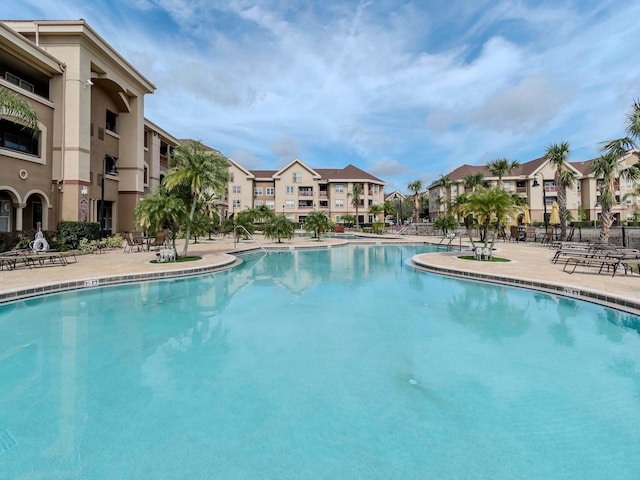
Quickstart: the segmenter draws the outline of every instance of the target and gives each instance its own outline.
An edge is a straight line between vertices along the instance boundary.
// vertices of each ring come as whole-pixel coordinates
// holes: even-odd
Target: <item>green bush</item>
[[[99,239],[100,228],[98,222],[59,221],[57,227],[57,241],[72,249],[78,249],[81,239],[85,238],[89,240],[95,240]]]
[[[8,251],[14,249],[18,245],[20,241],[19,232],[0,232],[0,252]]]

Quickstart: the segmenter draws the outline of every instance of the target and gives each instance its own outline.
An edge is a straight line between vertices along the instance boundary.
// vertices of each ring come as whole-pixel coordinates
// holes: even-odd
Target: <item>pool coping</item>
[[[517,277],[502,274],[484,273],[468,270],[438,266],[425,261],[420,254],[411,258],[412,266],[416,269],[445,276],[505,285],[556,294],[569,298],[585,301],[640,316],[640,302],[612,294],[608,294],[581,287],[570,286],[565,283],[561,283]]]
[[[47,284],[31,288],[23,288],[0,293],[0,305],[7,303],[33,298],[45,295],[109,286],[146,281],[162,280],[200,275],[232,268],[242,262],[236,256],[228,254],[221,254],[227,257],[221,262],[211,264],[180,269],[165,270],[154,272],[139,272],[127,274],[86,277],[71,281]]]

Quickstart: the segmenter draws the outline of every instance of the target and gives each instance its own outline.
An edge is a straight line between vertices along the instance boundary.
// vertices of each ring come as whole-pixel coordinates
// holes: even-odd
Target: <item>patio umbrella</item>
[[[550,225],[556,225],[560,224],[559,209],[558,205],[556,201],[555,200],[552,204],[551,212],[549,222]]]
[[[529,211],[529,207],[528,206],[524,209],[523,210],[523,223],[526,225],[530,225],[531,223],[530,215]]]

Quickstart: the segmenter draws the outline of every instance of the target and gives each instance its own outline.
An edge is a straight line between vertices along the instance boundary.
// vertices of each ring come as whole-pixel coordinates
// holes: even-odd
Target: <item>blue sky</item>
[[[640,92],[640,65],[637,48],[640,37],[640,1],[574,1],[426,0],[422,1],[244,0],[21,0],[1,3],[1,19],[84,19],[158,88],[145,99],[145,116],[178,138],[196,138],[252,169],[277,169],[297,156],[314,168],[344,167],[350,162],[387,182],[386,191],[405,190],[408,183],[419,179],[425,185],[464,163],[480,165],[500,157],[524,162],[541,156],[549,143],[570,142],[572,162],[597,157],[599,142],[624,135],[624,115]]]

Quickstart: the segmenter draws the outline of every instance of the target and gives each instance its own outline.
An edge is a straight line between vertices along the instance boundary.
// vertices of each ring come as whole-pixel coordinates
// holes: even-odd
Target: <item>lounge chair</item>
[[[142,251],[145,247],[145,243],[142,239],[142,232],[126,232],[125,235],[126,244],[123,253],[130,253],[135,246],[138,252]]]

